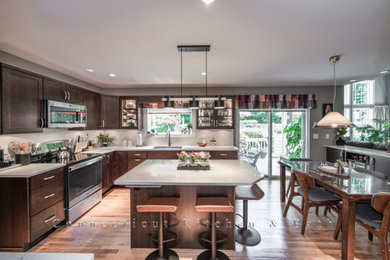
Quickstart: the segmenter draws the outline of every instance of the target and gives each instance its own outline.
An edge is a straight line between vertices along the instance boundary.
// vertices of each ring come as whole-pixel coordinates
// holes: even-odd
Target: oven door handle
[[[85,162],[78,163],[74,165],[69,166],[68,168],[68,172],[71,172],[84,167],[91,165],[100,161],[102,161],[103,156],[100,156],[98,157],[84,161]]]

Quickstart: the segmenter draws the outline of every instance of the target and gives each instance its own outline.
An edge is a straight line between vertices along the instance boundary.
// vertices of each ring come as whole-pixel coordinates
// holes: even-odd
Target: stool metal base
[[[259,244],[261,240],[261,237],[258,231],[255,229],[251,227],[247,227],[247,229],[241,228],[237,228],[235,234],[235,241],[241,244],[249,246],[253,246]]]
[[[145,259],[146,260],[179,260],[178,254],[174,251],[169,249],[164,249],[163,256],[163,258],[160,258],[159,255],[159,250],[154,251],[148,255]]]
[[[211,252],[212,251],[208,250],[203,252],[197,257],[197,260],[212,260],[211,256]],[[214,260],[229,260],[230,258],[225,254],[223,252],[217,251],[216,254],[216,259]]]

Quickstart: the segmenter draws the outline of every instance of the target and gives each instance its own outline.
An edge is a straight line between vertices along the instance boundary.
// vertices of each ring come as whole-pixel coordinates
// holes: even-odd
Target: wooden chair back
[[[315,183],[314,179],[310,176],[306,174],[299,172],[294,172],[295,178],[298,183],[298,185],[306,190],[310,189],[314,187]]]
[[[372,199],[371,204],[374,209],[380,213],[384,214],[383,213],[389,201],[390,203],[390,193],[385,192],[382,192],[375,194]]]

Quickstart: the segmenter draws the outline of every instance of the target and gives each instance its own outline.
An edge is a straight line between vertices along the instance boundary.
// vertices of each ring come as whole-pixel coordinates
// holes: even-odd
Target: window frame
[[[149,130],[149,111],[152,110],[159,110],[162,112],[160,113],[150,113],[151,114],[187,114],[188,111],[190,115],[191,117],[192,130],[188,133],[184,134],[185,133],[177,133],[171,132],[171,136],[182,137],[186,137],[193,136],[194,134],[194,111],[190,109],[182,108],[171,108],[173,109],[167,108],[146,108],[146,123],[145,130],[147,135],[159,137],[165,137],[167,133],[168,132],[152,134]]]
[[[363,80],[361,81],[355,82],[344,85],[344,88],[348,86],[349,86],[348,96],[349,100],[345,100],[345,96],[344,99],[344,114],[351,122],[355,124],[354,121],[353,114],[353,110],[356,109],[363,108],[367,108],[373,112],[371,113],[374,113],[375,103],[375,80]],[[372,104],[353,104],[353,86],[356,84],[360,84],[364,82],[369,82],[371,83],[372,93],[371,92],[372,98]],[[350,128],[348,132],[349,137],[352,139],[353,137],[353,128]],[[349,109],[348,114],[348,115],[345,114],[345,110],[346,110]],[[368,124],[372,124],[373,126],[373,122],[369,122]],[[346,94],[345,90],[344,89],[344,94]],[[366,94],[369,95],[369,93]],[[369,99],[368,96],[367,99]]]

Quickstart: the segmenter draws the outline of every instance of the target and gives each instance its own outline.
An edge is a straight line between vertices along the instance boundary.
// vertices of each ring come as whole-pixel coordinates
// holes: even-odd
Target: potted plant
[[[287,142],[286,147],[288,151],[289,155],[289,158],[300,158],[302,155],[302,142],[301,144],[302,136],[302,116],[300,116],[297,118],[292,122],[284,127],[283,132],[286,136]]]
[[[343,128],[339,128],[335,130],[336,134],[335,144],[338,145],[345,145],[346,143],[345,138],[344,140],[344,136],[345,136],[347,132],[347,128],[345,127]]]
[[[179,166],[183,166],[187,165],[187,160],[189,156],[186,152],[182,151],[182,153],[181,151],[179,155],[178,153],[179,165]]]
[[[98,141],[99,140],[103,147],[107,147],[110,143],[112,144],[115,139],[114,137],[110,137],[108,134],[100,133],[97,137]]]

